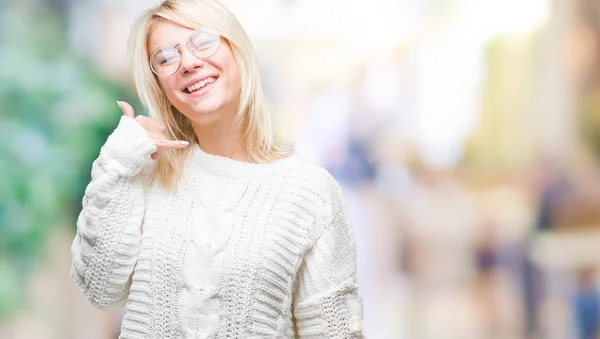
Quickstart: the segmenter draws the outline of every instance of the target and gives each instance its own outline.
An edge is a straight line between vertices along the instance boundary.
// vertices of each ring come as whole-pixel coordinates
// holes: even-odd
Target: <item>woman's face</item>
[[[169,21],[161,20],[156,23],[150,37],[148,49],[150,53],[161,46],[169,45],[174,46],[178,44],[177,49],[181,55],[181,66],[175,74],[164,77],[159,75],[158,79],[170,103],[180,112],[194,122],[204,123],[224,118],[223,114],[232,118],[236,115],[239,100],[241,83],[239,69],[229,44],[224,38],[220,38],[220,47],[214,55],[201,59],[192,54],[186,44],[191,34],[194,30],[180,26]]]

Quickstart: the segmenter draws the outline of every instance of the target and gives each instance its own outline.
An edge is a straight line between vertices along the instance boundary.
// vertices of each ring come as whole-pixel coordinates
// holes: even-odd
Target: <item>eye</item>
[[[160,76],[168,76],[174,74],[178,69],[180,65],[180,61],[181,57],[178,51],[172,46],[161,46],[154,51],[150,59],[150,64],[152,71],[156,74]]]
[[[161,58],[159,58],[159,63],[162,67],[162,65],[167,65],[171,63],[179,61],[179,55],[165,55]]]
[[[192,33],[190,37],[190,43],[193,48],[199,51],[201,51],[213,48],[216,45],[218,45],[219,39],[219,35],[211,30],[203,28],[200,28]]]
[[[214,45],[215,41],[213,40],[203,40],[201,41],[194,41],[194,45],[197,50],[205,50],[210,48]]]
[[[180,56],[178,52],[174,47],[170,46],[162,46],[155,51],[152,56],[153,63],[158,66],[168,65],[175,62],[179,62]]]

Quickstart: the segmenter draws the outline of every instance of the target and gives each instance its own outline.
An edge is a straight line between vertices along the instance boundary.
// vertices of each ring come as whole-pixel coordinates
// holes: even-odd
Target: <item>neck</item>
[[[192,126],[198,140],[199,147],[205,152],[210,154],[228,158],[239,161],[246,162],[250,162],[250,158],[247,154],[244,142],[242,137],[243,133],[240,124],[235,123],[235,114],[221,114],[224,112],[217,112],[216,115],[223,117],[232,117],[227,119],[216,119],[210,122],[202,122],[192,121]]]

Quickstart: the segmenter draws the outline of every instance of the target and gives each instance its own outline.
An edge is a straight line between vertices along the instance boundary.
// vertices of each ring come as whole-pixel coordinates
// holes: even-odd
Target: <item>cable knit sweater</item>
[[[246,163],[206,153],[193,143],[180,181],[175,191],[167,191],[161,184],[149,182],[153,163],[150,156],[157,148],[140,125],[131,118],[122,117],[119,125],[107,140],[92,168],[92,179],[86,189],[72,250],[71,276],[94,306],[105,309],[126,305],[120,338],[263,338],[267,337],[346,338],[362,337],[362,302],[357,290],[355,245],[347,208],[339,185],[328,172],[296,155],[267,164]]]

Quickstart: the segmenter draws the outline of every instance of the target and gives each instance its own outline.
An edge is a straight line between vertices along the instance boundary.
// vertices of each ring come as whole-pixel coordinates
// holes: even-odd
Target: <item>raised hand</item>
[[[147,117],[141,115],[135,116],[133,107],[125,101],[116,101],[122,111],[124,116],[133,119],[141,125],[146,131],[157,147],[157,151],[151,155],[151,159],[156,159],[159,155],[161,150],[166,149],[172,149],[183,148],[190,144],[186,141],[176,140],[168,140],[164,134],[166,127],[162,123]]]

